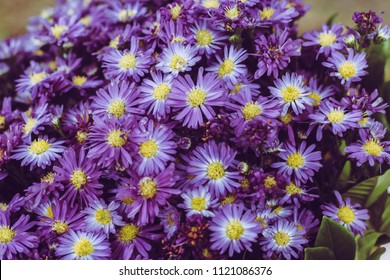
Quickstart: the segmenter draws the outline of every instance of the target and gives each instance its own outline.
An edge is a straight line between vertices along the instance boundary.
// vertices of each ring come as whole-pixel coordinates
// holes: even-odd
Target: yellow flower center
[[[343,222],[347,224],[349,224],[355,221],[355,214],[353,210],[348,206],[343,206],[341,207],[340,207],[337,213],[338,218]]]
[[[47,73],[43,71],[43,72],[38,73],[34,73],[30,75],[30,80],[33,85],[35,85],[42,81],[47,75]]]
[[[0,116],[0,129],[3,129],[5,126],[5,117],[1,115]]]
[[[241,111],[243,115],[245,120],[251,120],[255,117],[261,114],[261,109],[257,102],[253,103],[254,102],[247,102],[244,107],[242,107]]]
[[[198,88],[193,88],[188,94],[188,98],[187,100],[190,105],[194,108],[196,108],[205,103],[206,97],[206,93],[205,91]]]
[[[141,196],[146,199],[150,199],[154,197],[156,195],[158,186],[157,187],[157,183],[152,178],[146,177],[142,179],[139,184]]]
[[[245,230],[244,229],[244,228],[239,220],[231,220],[227,225],[225,230],[226,234],[227,237],[232,240],[236,240],[240,238],[243,234]]]
[[[302,192],[302,189],[294,184],[292,181],[290,184],[286,186],[286,193],[290,195],[299,194]]]
[[[240,13],[239,9],[238,8],[236,4],[234,7],[228,7],[225,12],[225,16],[230,19],[233,20],[239,17]]]
[[[335,110],[333,110],[328,113],[327,116],[328,119],[330,123],[340,123],[344,120],[345,114],[344,116],[344,112],[339,109]]]
[[[241,83],[237,83],[234,87],[234,89],[229,92],[229,93],[233,95],[238,93],[241,89],[242,88],[242,84]]]
[[[116,49],[118,48],[120,36],[119,35],[117,36],[113,39],[110,41],[109,46],[110,47]]]
[[[366,142],[363,146],[363,148],[367,154],[374,156],[380,156],[382,152],[383,148],[384,147],[380,145],[378,140],[371,139],[367,141]]]
[[[191,203],[191,208],[197,211],[202,211],[206,209],[206,199],[202,197],[195,197],[197,198],[192,198]]]
[[[84,171],[80,169],[75,169],[71,175],[70,178],[70,183],[74,186],[76,190],[79,190],[83,185],[87,183],[87,177]]]
[[[182,70],[185,66],[187,62],[186,61],[184,58],[178,55],[173,55],[172,60],[171,58],[170,65],[168,66],[174,70],[178,71]]]
[[[58,234],[62,234],[67,232],[69,227],[69,225],[67,223],[59,221],[56,221],[54,225],[53,224],[52,229],[58,233]]]
[[[110,131],[106,139],[108,143],[111,147],[122,147],[126,142],[126,138],[123,132],[119,129],[114,129]]]
[[[113,115],[117,118],[118,118],[122,117],[125,113],[126,107],[125,102],[124,104],[123,100],[119,99],[120,100],[115,100],[111,101],[108,107],[107,112]]]
[[[150,158],[154,157],[157,154],[158,150],[158,144],[153,140],[151,139],[147,141],[142,143],[141,142],[139,154],[143,156],[143,157]]]
[[[294,168],[299,168],[303,166],[305,162],[305,161],[302,155],[298,152],[291,154],[287,157],[287,159],[286,163],[289,167]]]
[[[16,232],[8,227],[4,226],[3,225],[0,229],[0,244],[6,244],[12,241],[16,235]]]
[[[127,53],[123,55],[118,64],[118,66],[122,69],[126,69],[124,70],[130,69],[134,69],[136,66],[137,62],[136,58],[133,54],[129,53]]]
[[[209,179],[213,180],[217,180],[222,178],[225,176],[225,172],[223,164],[219,162],[211,162],[207,168],[207,175]]]
[[[169,212],[167,216],[167,221],[169,225],[169,226],[173,226],[175,222],[174,221],[172,217],[172,214],[173,216],[174,212]]]
[[[118,18],[123,22],[126,22],[127,20],[127,18],[131,18],[134,17],[135,13],[133,10],[126,10],[125,9],[121,10],[118,14]]]
[[[68,30],[68,26],[63,25],[59,25],[57,24],[52,27],[51,28],[51,32],[54,37],[58,40],[61,36],[64,31]]]
[[[322,99],[320,95],[318,93],[314,92],[313,92],[307,96],[313,99],[312,105],[315,106],[315,107],[320,105]]]
[[[171,16],[172,14],[172,19],[176,20],[180,15],[181,14],[182,6],[183,5],[179,5],[177,3],[176,5],[171,7],[170,10]]]
[[[0,203],[0,208],[2,211],[6,211],[8,209],[8,205],[5,203]]]
[[[277,187],[277,183],[275,177],[273,176],[267,176],[264,181],[264,187],[268,189],[270,189],[276,187]]]
[[[51,145],[48,142],[48,140],[38,139],[39,140],[35,140],[30,144],[29,149],[30,152],[36,155],[40,155],[46,152],[50,149]]]
[[[197,33],[195,37],[196,37],[197,43],[200,46],[207,46],[211,44],[213,40],[213,36],[209,31],[204,29],[199,29]]]
[[[292,121],[293,117],[291,113],[286,113],[286,115],[282,117],[280,117],[280,119],[284,124],[288,124]]]
[[[100,209],[95,212],[95,217],[97,222],[102,225],[109,225],[111,221],[111,214],[109,210],[107,209]]]
[[[93,245],[88,239],[84,238],[80,238],[79,241],[78,241],[74,244],[73,251],[78,257],[84,257],[89,255],[93,253],[94,251],[94,247]]]
[[[368,117],[363,117],[362,119],[358,121],[358,122],[360,126],[364,126],[367,125],[368,121],[370,118]]]
[[[261,19],[262,20],[266,19],[270,19],[275,12],[275,10],[274,9],[270,7],[267,7],[265,8],[261,11],[259,12]]]
[[[301,93],[295,86],[288,86],[282,88],[281,93],[285,103],[289,103],[294,101],[300,97]]]
[[[250,186],[249,180],[246,178],[239,180],[240,184],[243,189],[248,189]]]
[[[81,21],[84,26],[88,26],[91,22],[92,21],[92,17],[90,16],[86,16],[82,18],[81,17]]]
[[[284,247],[288,245],[290,241],[290,238],[288,234],[287,235],[284,231],[280,231],[276,233],[275,234],[273,238],[276,244],[281,247]]]
[[[134,203],[135,201],[135,199],[131,197],[125,197],[121,199],[123,203],[123,204],[128,205],[130,205]]]
[[[164,83],[160,83],[159,85],[155,87],[152,93],[153,97],[157,100],[164,100],[166,99],[168,94],[170,93],[171,89],[168,84]]]
[[[233,72],[235,64],[234,65],[234,61],[228,58],[225,59],[225,60],[220,66],[218,70],[218,74],[220,78],[222,78],[226,75],[227,75]]]
[[[220,2],[219,4],[219,0],[205,0],[202,2],[202,6],[209,9],[212,8],[219,8]]]
[[[84,84],[87,80],[88,79],[84,76],[76,75],[78,76],[73,77],[72,82],[74,84],[78,86],[80,86],[84,85]]]
[[[76,138],[77,139],[79,143],[83,143],[87,138],[87,133],[86,133],[82,131],[77,131]]]
[[[256,215],[255,222],[261,223],[259,224],[263,227],[267,226],[267,223],[263,217],[257,216]]]
[[[348,79],[353,77],[356,76],[357,72],[357,69],[355,63],[350,61],[347,61],[340,65],[338,71],[343,78]]]
[[[235,201],[236,197],[236,195],[232,194],[227,196],[221,201],[221,205],[224,206],[227,204],[231,204]]]
[[[320,45],[324,47],[332,45],[335,41],[336,40],[336,36],[333,32],[329,31],[325,32],[323,32],[319,34],[318,38],[319,42]]]
[[[51,219],[54,219],[54,215],[53,212],[52,207],[50,204],[46,209],[46,211],[45,216]]]
[[[131,223],[132,224],[127,224],[124,226],[122,228],[119,232],[118,240],[124,243],[129,243],[133,242],[136,238],[139,232],[140,228],[137,226]]]
[[[172,40],[171,41],[172,45],[174,43],[183,43],[185,42],[185,38],[182,36],[174,36]]]
[[[38,121],[34,118],[30,118],[32,117],[28,118],[27,122],[23,125],[23,130],[24,134],[27,134],[31,132],[34,128],[37,122]]]
[[[278,215],[283,209],[283,207],[281,206],[279,206],[275,208],[272,212]]]

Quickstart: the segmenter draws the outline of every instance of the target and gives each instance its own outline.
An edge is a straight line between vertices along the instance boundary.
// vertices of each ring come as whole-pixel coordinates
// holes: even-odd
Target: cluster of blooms
[[[364,234],[368,211],[342,197],[332,183],[337,177],[340,161],[349,159],[356,166],[390,165],[390,142],[385,140],[385,127],[375,119],[376,113],[385,113],[386,106],[376,90],[365,87],[361,82],[367,73],[366,47],[388,39],[390,30],[375,13],[355,13],[356,28],[347,30],[338,24],[328,25],[298,37],[296,21],[309,9],[299,0],[202,0],[146,1],[60,0],[55,8],[47,9],[30,21],[27,34],[3,41],[0,46],[0,73],[2,104],[0,115],[0,183],[1,191],[0,222],[0,259],[224,259],[228,258],[277,259],[303,258],[303,249],[313,244],[321,217],[325,215],[342,224],[354,234]],[[339,149],[342,139],[347,147]]]

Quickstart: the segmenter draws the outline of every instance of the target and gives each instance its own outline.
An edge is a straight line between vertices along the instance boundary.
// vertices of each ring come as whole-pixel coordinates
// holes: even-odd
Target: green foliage
[[[305,260],[331,260],[335,259],[333,252],[328,248],[326,247],[315,247],[313,248],[306,248],[305,251]]]
[[[374,248],[380,236],[384,235],[383,234],[375,231],[373,230],[370,230],[366,231],[365,236],[359,236],[355,239],[357,239],[357,251],[356,258],[359,260],[364,260],[368,259]]]

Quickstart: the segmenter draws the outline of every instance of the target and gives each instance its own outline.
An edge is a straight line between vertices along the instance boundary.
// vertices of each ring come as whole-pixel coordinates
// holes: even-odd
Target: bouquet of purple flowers
[[[31,19],[25,35],[7,39],[0,44],[0,90],[2,107],[0,117],[0,259],[378,259],[385,251],[380,245],[390,241],[390,170],[390,143],[386,130],[390,116],[387,103],[390,99],[390,84],[384,81],[384,65],[389,53],[390,29],[375,12],[357,12],[352,16],[356,25],[352,28],[333,23],[334,16],[318,30],[298,35],[296,21],[310,9],[299,0],[192,0],[160,1],[132,0],[59,0],[56,6]]]

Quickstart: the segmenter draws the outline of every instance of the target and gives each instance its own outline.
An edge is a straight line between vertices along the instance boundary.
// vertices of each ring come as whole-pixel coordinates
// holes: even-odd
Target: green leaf
[[[350,178],[351,168],[351,163],[348,159],[345,163],[345,164],[341,173],[338,180],[341,181],[346,181]]]
[[[379,237],[383,235],[383,233],[380,233],[373,230],[370,230],[366,232],[364,236],[359,236],[357,239],[357,253],[356,258],[360,260],[364,260],[368,259],[369,256],[376,244]]]
[[[345,193],[344,192],[343,197],[349,197],[351,198],[353,202],[358,203],[361,205],[365,205],[365,203],[372,192],[377,183],[378,179],[378,176],[376,176],[363,181],[357,184],[351,188]]]
[[[377,180],[376,184],[373,190],[367,200],[365,204],[366,209],[367,208],[371,206],[383,193],[387,191],[388,186],[390,186],[390,170],[387,170],[384,174],[378,177]]]
[[[382,223],[381,224],[380,231],[386,233],[390,235],[390,196],[387,196],[387,198],[384,209],[381,219]]]
[[[317,235],[315,243],[315,247],[326,247],[330,249],[333,253],[336,259],[343,260],[351,260],[355,258],[356,247],[356,243],[354,238],[348,230],[338,223],[325,216],[324,216],[321,223],[319,231]]]
[[[315,247],[311,248],[306,248],[304,254],[305,252],[305,260],[334,260],[335,258],[333,253],[329,248],[325,247]]]
[[[368,260],[379,260],[382,255],[386,252],[386,248],[382,247],[380,247],[374,251],[368,258]]]

